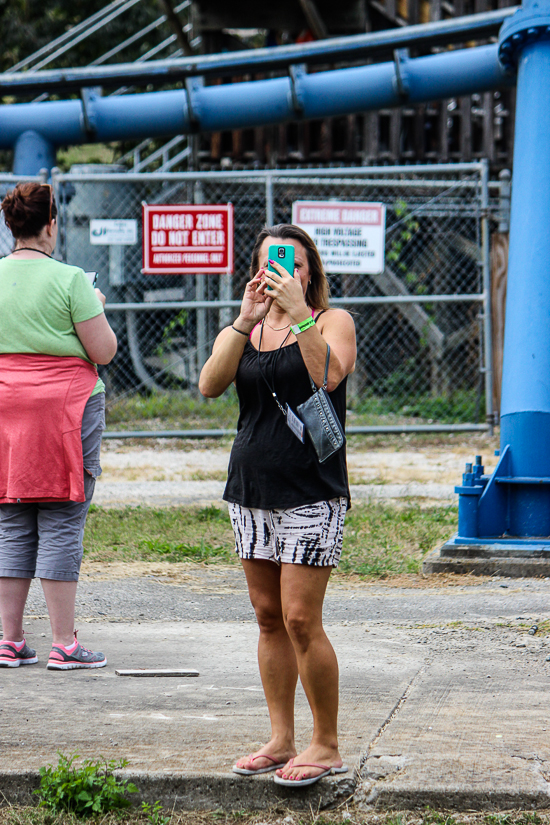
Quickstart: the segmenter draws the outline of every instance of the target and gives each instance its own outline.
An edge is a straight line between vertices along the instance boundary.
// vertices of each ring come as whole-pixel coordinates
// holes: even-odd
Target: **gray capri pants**
[[[83,413],[81,434],[83,451],[84,481],[86,502],[49,502],[0,504],[0,577],[40,578],[64,581],[78,581],[83,552],[82,542],[86,518],[95,487],[95,479],[101,474],[100,459],[101,438],[105,425],[105,394],[101,392],[89,398]]]

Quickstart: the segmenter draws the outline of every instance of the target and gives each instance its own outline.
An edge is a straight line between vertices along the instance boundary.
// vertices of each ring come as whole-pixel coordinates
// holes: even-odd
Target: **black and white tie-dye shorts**
[[[344,522],[348,503],[345,497],[323,501],[294,508],[269,510],[247,508],[235,503],[229,503],[229,513],[235,536],[236,553],[243,559],[271,560],[276,563],[300,564],[323,567],[327,566],[338,567],[342,546]]]

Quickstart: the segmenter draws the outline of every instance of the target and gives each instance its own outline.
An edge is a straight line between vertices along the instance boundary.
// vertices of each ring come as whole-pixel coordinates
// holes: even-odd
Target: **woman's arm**
[[[199,391],[206,397],[219,397],[230,385],[234,381],[243,352],[250,333],[256,325],[267,313],[273,301],[272,297],[265,294],[266,284],[262,282],[263,269],[247,284],[241,307],[241,312],[232,327],[227,327],[221,331],[215,341],[212,354],[203,367],[199,380]]]
[[[111,328],[103,311],[100,315],[85,321],[79,322],[74,324],[77,335],[88,356],[93,363],[104,365],[109,363],[114,357],[117,351],[117,340],[115,334]],[[105,307],[105,296],[96,288],[96,293]]]
[[[315,326],[297,335],[297,339],[304,362],[316,386],[322,386],[324,375],[326,356],[326,345],[330,345],[330,359],[327,386],[328,391],[332,392],[346,376],[354,371],[357,351],[356,346],[355,324],[350,314],[342,309],[331,309],[322,314]]]

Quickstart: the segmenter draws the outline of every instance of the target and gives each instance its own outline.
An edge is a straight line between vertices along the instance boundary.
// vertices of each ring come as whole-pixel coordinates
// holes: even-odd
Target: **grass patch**
[[[338,570],[339,574],[354,574],[366,578],[384,578],[394,575],[420,572],[423,556],[446,539],[457,528],[458,508],[454,506],[421,508],[414,504],[399,506],[384,504],[362,504],[353,506],[347,515],[342,556]]]
[[[107,429],[112,430],[207,429],[236,429],[238,417],[238,402],[235,389],[232,385],[220,398],[208,399],[188,390],[166,390],[117,396],[107,396],[106,411]],[[348,426],[360,426],[432,423],[455,423],[476,421],[484,416],[484,406],[474,391],[462,391],[458,390],[448,396],[434,397],[430,395],[366,395],[348,399]]]
[[[227,511],[223,508],[214,507],[140,508],[107,509],[92,505],[87,521],[84,539],[84,557],[90,561],[108,562],[121,561],[162,561],[230,562],[235,561],[233,533]]]
[[[284,825],[356,825],[550,825],[549,811],[524,811],[485,813],[437,811],[385,811],[381,810],[367,811],[356,810],[352,804],[346,804],[335,810],[319,812],[312,808],[310,812],[298,812],[285,809],[282,805],[267,811],[233,811],[227,810],[205,811],[172,811],[160,808],[160,804],[156,803],[147,810],[134,808],[130,810],[107,814],[95,820],[102,825],[171,825]],[[83,821],[70,814],[53,814],[43,810],[20,806],[11,806],[0,809],[0,825],[77,825]]]
[[[106,419],[107,429],[143,430],[202,429],[236,429],[238,414],[238,403],[235,389],[231,386],[220,398],[208,399],[198,395],[182,391],[151,392],[150,394],[136,394],[118,399],[107,398],[106,409]]]
[[[233,534],[227,510],[217,507],[141,508],[107,509],[92,505],[86,527],[84,542],[85,559],[97,562],[132,561],[164,561],[173,562],[190,561],[206,563],[236,563]],[[354,575],[366,578],[381,578],[420,571],[423,556],[456,529],[458,509],[454,506],[421,508],[416,504],[397,505],[377,504],[356,504],[347,514],[342,557],[338,572],[341,576]]]

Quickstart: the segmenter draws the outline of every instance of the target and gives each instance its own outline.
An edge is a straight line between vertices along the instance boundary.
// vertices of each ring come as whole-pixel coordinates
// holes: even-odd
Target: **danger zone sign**
[[[143,274],[160,274],[231,273],[233,269],[233,204],[203,205],[153,205],[143,204]]]

